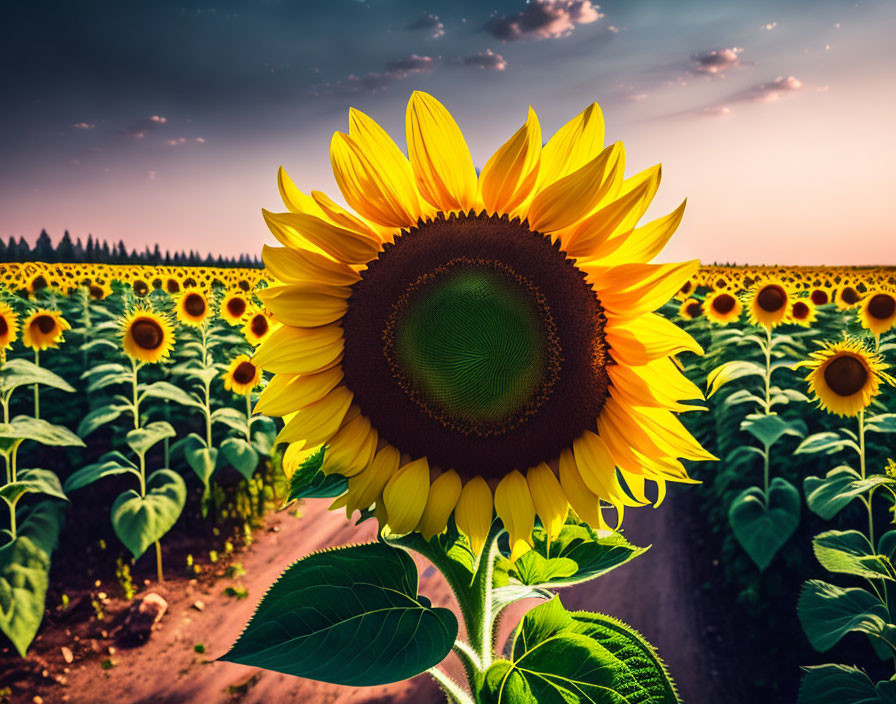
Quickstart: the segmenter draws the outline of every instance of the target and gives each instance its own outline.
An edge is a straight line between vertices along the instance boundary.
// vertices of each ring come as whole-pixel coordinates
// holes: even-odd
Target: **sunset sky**
[[[609,141],[625,141],[628,174],[662,161],[664,183],[647,217],[664,214],[688,197],[684,222],[662,258],[744,263],[835,264],[896,264],[896,136],[896,51],[896,3],[888,0],[832,1],[609,0],[598,5],[587,0],[505,0],[491,4],[469,0],[422,5],[409,0],[253,1],[18,3],[0,9],[0,235],[33,238],[45,227],[55,241],[66,228],[76,237],[91,234],[143,249],[146,244],[227,254],[254,253],[272,239],[260,216],[261,207],[282,211],[274,178],[281,163],[303,190],[318,189],[339,196],[328,164],[331,133],[347,129],[347,109],[354,105],[374,117],[404,146],[403,118],[408,97],[416,88],[436,95],[455,114],[479,166],[525,120],[527,104],[539,113],[545,138],[592,100],[602,104]]]

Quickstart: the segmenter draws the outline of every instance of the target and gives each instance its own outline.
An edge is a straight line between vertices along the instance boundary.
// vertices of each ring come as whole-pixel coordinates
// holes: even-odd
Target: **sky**
[[[97,236],[141,249],[146,245],[224,254],[256,253],[273,239],[263,222],[260,209],[281,210],[275,171],[282,164],[302,191],[323,190],[341,201],[329,165],[329,142],[334,131],[347,130],[348,107],[357,107],[379,121],[404,149],[404,113],[412,90],[426,90],[444,103],[459,122],[479,167],[524,122],[529,104],[538,112],[545,138],[594,100],[603,107],[609,141],[625,142],[628,175],[662,162],[664,182],[645,220],[665,214],[688,197],[685,219],[661,258],[760,264],[865,265],[896,264],[895,138],[896,112],[896,3],[889,0],[836,1],[608,0],[599,4],[585,0],[461,0],[423,4],[409,0],[235,0],[66,3],[17,0],[0,8],[0,236],[34,239],[44,227],[56,241],[66,228],[75,237]]]

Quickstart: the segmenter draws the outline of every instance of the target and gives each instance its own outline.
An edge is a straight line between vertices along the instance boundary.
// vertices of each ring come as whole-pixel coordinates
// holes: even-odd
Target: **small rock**
[[[103,639],[108,638],[108,632],[104,629],[105,630],[101,630],[101,635]]]
[[[70,648],[62,645],[61,650],[62,656],[66,663],[71,664],[73,661],[73,654]]]
[[[275,533],[279,532],[281,530],[280,529],[279,525],[274,525],[270,527],[269,526],[268,532]]]
[[[146,642],[149,638],[153,629],[159,622],[167,609],[168,604],[164,598],[155,593],[149,593],[135,600],[130,606],[124,621],[118,632],[118,638],[122,643],[131,644],[141,644]]]
[[[191,607],[200,612],[204,610],[205,606],[204,602],[200,600],[196,600],[192,605],[193,606]]]
[[[117,649],[113,646],[109,646],[107,650],[108,650],[108,653],[110,656],[115,654]]]
[[[35,695],[32,699],[33,704],[43,704],[43,700],[41,696],[37,695]]]

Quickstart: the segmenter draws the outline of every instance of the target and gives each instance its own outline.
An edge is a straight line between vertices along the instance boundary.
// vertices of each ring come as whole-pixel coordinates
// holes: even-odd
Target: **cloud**
[[[771,31],[772,30],[777,26],[777,22],[773,20],[773,22],[768,23],[760,27],[761,30]]]
[[[124,131],[126,135],[135,139],[143,139],[148,132],[158,128],[167,123],[167,117],[156,115],[151,115],[150,117],[137,121]]]
[[[484,52],[477,52],[476,54],[460,57],[453,62],[460,65],[474,67],[483,70],[505,71],[508,62],[499,54],[487,48]]]
[[[146,172],[146,176],[147,180],[153,181],[157,180],[157,172],[154,170],[149,170]]]
[[[369,93],[374,94],[387,89],[392,82],[403,80],[414,74],[431,72],[435,62],[431,57],[412,54],[407,57],[387,62],[384,70],[379,72],[370,72],[360,76],[352,74],[341,80],[330,82],[326,82],[314,87],[313,92],[314,96],[327,95],[346,95],[360,93]]]
[[[691,57],[695,64],[691,69],[696,73],[715,75],[721,75],[725,71],[732,68],[738,67],[740,63],[739,55],[743,52],[743,48],[734,47],[728,48],[710,50],[697,53]]]
[[[165,144],[169,146],[175,147],[183,145],[192,142],[203,144],[205,143],[205,139],[201,137],[191,138],[179,137],[165,140]]]
[[[590,0],[531,0],[521,12],[493,17],[486,23],[485,29],[493,36],[503,41],[512,41],[522,39],[538,39],[564,37],[572,33],[576,25],[593,23],[605,16],[598,5],[593,5]]]
[[[702,114],[717,117],[734,117],[734,110],[729,105],[717,105],[715,106],[710,106],[703,109]]]
[[[406,25],[405,29],[411,31],[421,31],[426,33],[429,38],[435,39],[444,35],[444,25],[440,20],[438,16],[429,12],[425,12],[418,19]]]
[[[80,130],[92,130],[97,126],[93,123],[79,122],[72,124],[73,128]]]
[[[794,76],[783,77],[779,76],[774,81],[758,84],[747,89],[733,96],[734,100],[754,102],[776,102],[782,95],[800,90],[803,86],[802,82]]]
[[[433,59],[428,56],[420,56],[416,54],[412,54],[405,58],[387,62],[384,75],[389,78],[398,80],[403,79],[412,73],[431,72],[433,65]]]

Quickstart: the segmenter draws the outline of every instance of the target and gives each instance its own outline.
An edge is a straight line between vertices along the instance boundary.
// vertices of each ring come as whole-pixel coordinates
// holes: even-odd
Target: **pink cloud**
[[[455,63],[466,66],[475,67],[484,70],[504,71],[507,67],[507,61],[499,54],[487,48],[484,52],[478,52],[475,54],[462,57],[459,57]]]
[[[739,94],[736,99],[755,102],[776,102],[782,95],[800,90],[803,86],[802,82],[794,76],[783,77],[779,76],[773,81],[756,85]]]
[[[424,12],[421,17],[407,25],[405,29],[413,31],[422,31],[426,33],[429,38],[435,39],[445,35],[444,25],[440,20],[438,16],[432,13]]]
[[[92,130],[97,126],[93,123],[79,122],[73,124],[73,128],[81,130]]]
[[[332,82],[327,82],[315,87],[314,95],[329,95],[352,94],[364,92],[374,94],[387,89],[390,83],[408,78],[412,74],[431,72],[435,62],[431,57],[412,54],[407,57],[388,62],[383,72],[370,72],[361,76],[350,74],[344,79]]]
[[[777,25],[777,21],[772,21],[774,22],[771,22],[761,26],[760,29],[764,30],[769,31],[773,30]]]
[[[387,62],[385,76],[390,78],[399,79],[405,79],[409,74],[424,72],[431,72],[433,65],[433,59],[428,56],[420,56],[412,53],[409,57]]]
[[[730,48],[716,49],[693,54],[692,58],[695,63],[693,72],[715,75],[722,75],[724,71],[733,68],[738,67],[740,63],[739,55],[743,52],[743,48],[734,47]]]
[[[485,29],[495,37],[504,41],[511,41],[521,39],[538,39],[564,37],[572,33],[576,25],[593,23],[605,16],[598,5],[594,5],[590,0],[531,0],[521,12],[506,15],[496,16],[487,22]]]
[[[125,130],[126,135],[135,139],[143,139],[149,131],[153,130],[167,123],[167,117],[156,115],[151,115],[150,117],[142,119],[138,121]]]

